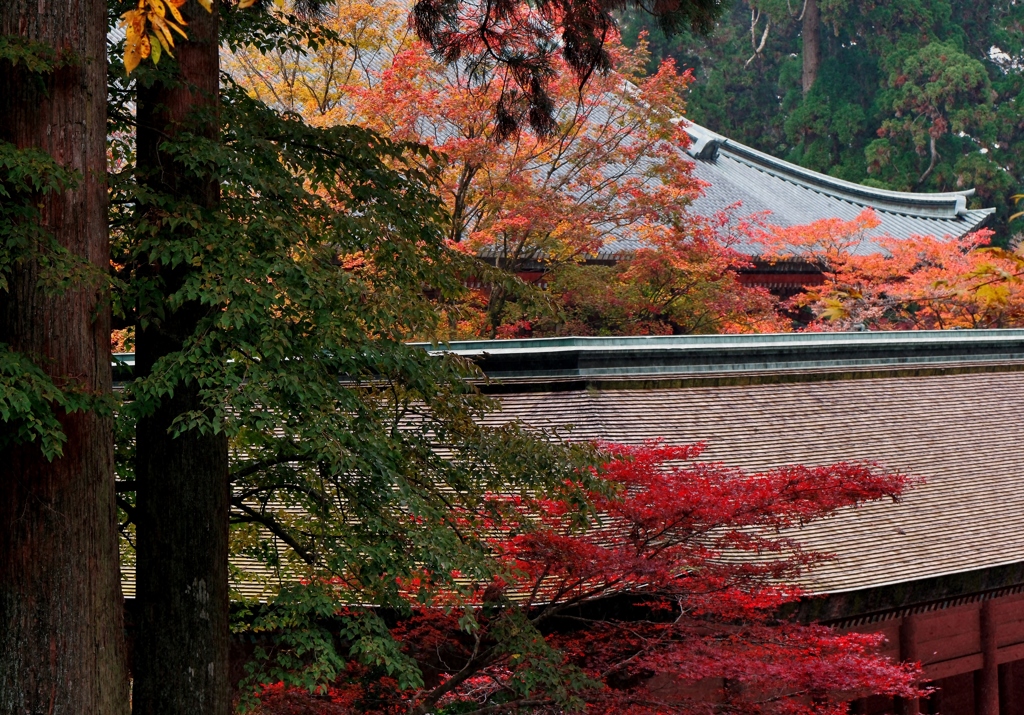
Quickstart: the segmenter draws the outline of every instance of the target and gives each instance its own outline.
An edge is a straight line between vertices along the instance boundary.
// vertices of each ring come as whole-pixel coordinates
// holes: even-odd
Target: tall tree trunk
[[[58,415],[67,439],[61,456],[49,462],[34,442],[0,450],[0,713],[127,713],[128,697],[116,523],[111,420],[90,411]],[[103,0],[1,0],[0,34],[47,44],[72,62],[51,73],[33,76],[0,60],[0,139],[20,148],[39,148],[82,177],[74,189],[38,197],[42,227],[74,255],[104,274],[109,264],[105,185],[106,9]],[[83,388],[97,395],[109,394],[111,387],[109,316],[105,297],[95,284],[79,283],[57,294],[40,285],[40,265],[31,260],[14,268],[8,293],[0,292],[0,341],[34,360],[59,385]]]
[[[195,380],[178,384],[153,415],[140,420],[136,432],[137,532],[137,636],[134,667],[133,714],[138,715],[227,715],[231,708],[228,675],[228,470],[226,437],[189,431],[173,438],[171,424],[180,413],[201,408]],[[204,12],[197,2],[186,3],[189,38],[178,43],[175,77],[138,89],[138,180],[156,191],[214,208],[219,200],[216,180],[197,178],[159,146],[187,125],[195,129],[198,109],[208,112],[201,132],[214,137],[217,132],[215,113],[219,80],[217,15]],[[159,358],[180,350],[208,309],[193,301],[175,310],[165,303],[165,318],[139,330],[136,345],[137,374],[148,375]],[[161,279],[165,296],[179,289],[189,267],[151,265],[140,268]],[[160,240],[190,240],[180,229],[166,228]]]
[[[803,15],[802,24],[802,60],[803,64],[802,81],[802,89],[804,96],[808,93],[816,81],[821,61],[821,24],[819,7],[816,0],[807,0]]]

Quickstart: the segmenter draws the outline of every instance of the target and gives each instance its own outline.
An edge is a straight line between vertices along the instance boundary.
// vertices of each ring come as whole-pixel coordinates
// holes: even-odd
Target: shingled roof
[[[843,619],[928,600],[955,599],[967,593],[1024,587],[1024,483],[1017,416],[1024,411],[1024,330],[981,330],[667,337],[581,338],[455,342],[444,348],[475,359],[489,377],[481,389],[497,396],[503,409],[489,418],[497,422],[517,419],[539,428],[570,430],[569,437],[635,443],[658,438],[675,445],[704,441],[709,445],[702,458],[752,470],[791,464],[822,465],[838,461],[867,460],[926,479],[899,503],[881,502],[845,510],[832,518],[807,525],[794,536],[808,548],[837,556],[808,575],[802,586],[823,597],[812,616]],[[265,566],[236,558],[233,588],[249,597],[261,597]],[[122,574],[126,596],[134,595],[133,570],[127,565]]]
[[[808,548],[835,554],[837,559],[813,571],[802,585],[815,594],[850,594],[981,573],[1024,563],[1024,484],[1021,473],[1021,440],[1015,417],[1024,411],[1024,330],[684,337],[590,338],[455,343],[451,349],[477,359],[494,381],[485,388],[500,395],[503,419],[516,418],[540,428],[573,424],[572,437],[635,443],[660,437],[673,445],[707,441],[704,458],[754,470],[789,464],[821,465],[838,461],[869,460],[927,479],[900,503],[873,503],[806,526],[794,536]]]

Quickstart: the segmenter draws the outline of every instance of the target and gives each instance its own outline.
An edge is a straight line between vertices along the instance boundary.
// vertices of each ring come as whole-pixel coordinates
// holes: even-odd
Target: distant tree
[[[423,142],[445,153],[444,192],[454,220],[450,240],[470,255],[482,256],[511,278],[533,266],[542,270],[597,254],[606,241],[616,237],[638,237],[656,223],[665,226],[692,222],[685,209],[701,187],[690,175],[691,165],[678,149],[688,140],[676,121],[683,110],[679,98],[687,80],[669,64],[645,81],[636,76],[645,59],[643,52],[627,52],[610,39],[616,72],[593,78],[582,95],[567,69],[551,88],[561,110],[545,136],[526,130],[515,141],[501,142],[489,110],[503,89],[497,81],[480,90],[471,77],[435,64],[419,46],[397,57],[373,86],[356,92],[359,119],[393,136]],[[508,283],[490,281],[483,335],[494,336],[504,323],[510,297]]]
[[[416,0],[408,17],[419,38],[429,45],[437,58],[447,65],[462,64],[469,75],[500,86],[493,114],[497,135],[503,139],[511,137],[527,124],[541,136],[551,130],[558,107],[548,90],[566,69],[581,89],[595,73],[606,73],[612,66],[611,54],[605,44],[614,34],[615,22],[612,12],[625,6],[620,0],[543,0],[536,2],[505,0],[500,3],[479,5],[452,0]],[[187,16],[191,11],[184,0],[142,0],[123,14],[126,36],[124,63],[129,73],[148,57],[156,63],[174,47],[174,33],[187,38],[181,7]],[[710,32],[722,9],[718,0],[670,0],[651,8],[636,0],[628,4],[651,14],[667,32],[685,28],[704,33]],[[323,0],[299,0],[288,5],[302,15],[318,15],[327,3]],[[213,9],[216,0],[195,0],[207,10]],[[257,0],[239,0],[238,7],[246,8],[257,4]]]
[[[224,68],[255,97],[278,110],[297,113],[313,126],[328,126],[352,123],[356,119],[351,94],[352,87],[372,86],[378,80],[380,71],[392,62],[396,54],[410,48],[417,40],[406,24],[408,4],[394,0],[337,0],[324,4],[307,42],[269,47],[243,42],[232,45],[232,51],[224,57]]]
[[[641,234],[645,245],[610,267],[570,264],[555,268],[545,279],[555,310],[519,320],[519,332],[536,336],[565,334],[584,335],[687,334],[747,332],[786,332],[792,325],[778,310],[778,300],[766,290],[742,285],[738,271],[749,265],[749,258],[728,247],[739,236],[750,232],[746,224],[725,213],[714,218],[691,221],[688,229],[653,226]]]
[[[449,240],[470,257],[479,257],[499,270],[495,273],[482,262],[467,264],[466,274],[484,287],[466,301],[447,308],[453,337],[551,333],[568,330],[608,332],[702,332],[762,324],[772,313],[768,296],[743,287],[734,279],[743,259],[722,246],[732,240],[718,218],[693,216],[686,207],[701,190],[681,149],[690,141],[677,123],[684,110],[680,96],[689,80],[669,63],[645,80],[646,49],[626,50],[613,37],[606,42],[616,71],[592,79],[581,95],[567,69],[550,89],[561,109],[546,136],[525,128],[514,141],[500,142],[491,111],[502,90],[498,79],[487,85],[458,68],[446,68],[430,58],[425,47],[407,42],[382,45],[367,23],[305,57],[296,53],[265,55],[250,47],[239,52],[231,66],[250,91],[261,97],[333,97],[330,102],[288,99],[285,103],[316,123],[360,122],[393,137],[425,143],[446,155],[441,170],[443,194],[453,219]],[[616,269],[579,265],[613,239],[647,248],[625,250]],[[588,292],[585,320],[572,305],[582,286],[591,285],[606,296]],[[383,23],[394,22],[390,6],[379,6]],[[291,67],[283,77],[260,68]],[[529,283],[547,285],[543,295],[529,289]],[[356,69],[340,73],[338,64]],[[346,52],[344,63],[333,59]]]
[[[879,634],[842,634],[822,626],[797,624],[779,616],[779,609],[801,597],[792,580],[826,557],[802,550],[784,530],[865,501],[898,497],[910,483],[909,478],[857,463],[815,468],[788,467],[755,474],[697,461],[703,446],[677,447],[650,444],[631,447],[605,445],[608,458],[599,475],[612,490],[593,495],[596,512],[587,529],[580,529],[574,506],[558,500],[491,497],[510,517],[488,537],[488,545],[504,568],[494,579],[454,598],[445,609],[415,606],[416,589],[433,575],[428,570],[414,583],[404,583],[413,608],[390,629],[421,683],[409,688],[399,676],[352,667],[315,700],[280,685],[263,690],[261,713],[296,713],[303,702],[322,713],[536,712],[655,713],[846,713],[848,701],[872,694],[916,696],[917,664],[896,664],[875,654]]]

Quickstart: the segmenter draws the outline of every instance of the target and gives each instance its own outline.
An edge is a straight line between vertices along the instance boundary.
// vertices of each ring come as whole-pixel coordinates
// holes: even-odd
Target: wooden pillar
[[[920,658],[918,650],[918,616],[912,614],[904,617],[899,628],[899,640],[900,660],[906,662],[919,662]],[[899,715],[920,715],[920,703],[918,698],[896,698],[896,710]]]
[[[1000,715],[999,700],[999,685],[997,655],[997,631],[993,611],[993,603],[992,599],[983,600],[980,612],[980,624],[981,646],[983,664],[981,670],[977,672],[976,705],[975,709],[976,715]]]
[[[1014,693],[1012,674],[1012,663],[1005,663],[998,666],[998,677],[999,695],[1000,715],[1015,715],[1016,709],[1016,699],[1013,697]]]

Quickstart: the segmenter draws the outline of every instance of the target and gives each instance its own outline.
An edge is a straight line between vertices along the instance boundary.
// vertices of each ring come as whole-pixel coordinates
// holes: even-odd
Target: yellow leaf
[[[204,9],[211,13],[213,8],[212,4],[212,0],[197,0]]]
[[[139,40],[139,53],[141,58],[145,58],[150,56],[151,52],[151,44],[148,35],[143,35]]]
[[[169,0],[167,3],[167,7],[170,11],[174,19],[178,24],[183,26],[188,24],[184,20],[178,9],[178,7],[173,0]]]
[[[137,45],[130,45],[126,44],[124,56],[124,63],[126,71],[126,74],[130,74],[139,64],[141,60]]]
[[[157,17],[151,17],[152,26],[161,43],[165,49],[173,47],[173,38],[166,23],[161,19]]]
[[[167,23],[170,28],[186,39],[188,37],[184,30],[178,25],[172,21]]]
[[[827,299],[824,301],[824,309],[820,315],[827,320],[839,320],[847,317],[849,314],[844,303],[840,300],[836,299]]]
[[[164,5],[163,0],[147,0],[152,12],[161,17],[162,19],[166,14],[166,9]]]
[[[1007,303],[1010,296],[1010,291],[1008,286],[1000,284],[989,284],[981,286],[977,289],[976,294],[977,298],[987,305],[1003,305]]]
[[[157,36],[151,34],[148,39],[151,50],[150,54],[151,54],[154,65],[158,64],[162,53],[162,43]]]
[[[239,9],[245,9],[251,7],[255,2],[255,0],[239,0],[238,5]]]
[[[126,34],[124,61],[126,73],[130,74],[139,64],[144,56],[142,52],[142,40],[145,28],[145,16],[140,10],[133,10],[122,14],[122,24],[125,28]]]
[[[158,31],[158,37],[162,37],[167,41],[163,44],[165,49],[174,46],[173,37],[171,34],[171,29],[187,40],[187,35],[179,26],[172,21],[168,21],[154,14],[150,14],[149,19],[152,24],[154,29]]]

